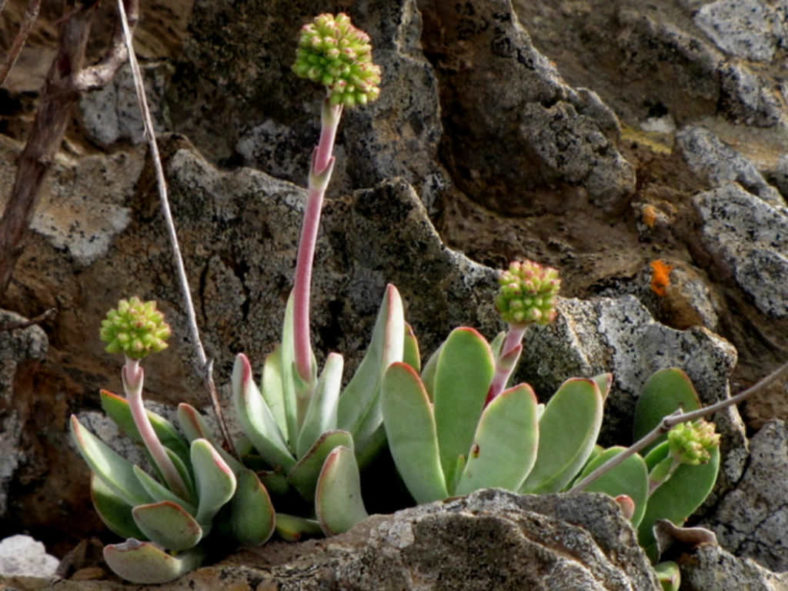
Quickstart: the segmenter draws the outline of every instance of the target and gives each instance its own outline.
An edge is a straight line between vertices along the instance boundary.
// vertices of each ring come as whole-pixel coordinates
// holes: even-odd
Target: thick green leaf
[[[421,371],[421,362],[420,351],[417,338],[410,324],[406,323],[405,326],[405,337],[404,342],[403,357],[402,361],[413,367],[417,373]]]
[[[100,390],[100,397],[102,409],[121,429],[128,436],[135,442],[142,443],[142,438],[134,422],[128,402],[125,398],[106,390]],[[145,411],[158,438],[164,446],[174,451],[184,462],[188,462],[189,453],[187,444],[172,423],[160,415],[150,410]]]
[[[133,468],[135,474],[140,483],[154,502],[165,501],[170,501],[181,505],[185,510],[193,515],[196,511],[196,507],[188,501],[181,498],[165,486],[161,484],[155,479],[149,475],[136,465]]]
[[[324,432],[308,451],[291,470],[288,475],[288,479],[291,484],[301,495],[304,499],[310,502],[314,500],[315,489],[320,471],[328,454],[336,447],[342,445],[353,448],[353,438],[349,432],[341,430]]]
[[[496,487],[514,491],[518,490],[535,464],[539,437],[537,414],[537,399],[531,387],[526,384],[521,384],[502,393],[488,404],[482,414],[464,470],[457,486],[453,492],[454,495],[465,495],[482,488]]]
[[[539,445],[536,464],[521,488],[522,493],[541,493],[558,492],[569,483],[586,462],[593,451],[601,426],[603,414],[603,399],[595,381],[587,379],[571,378],[563,383],[545,407],[539,422]]]
[[[490,344],[491,350],[495,359],[498,359],[500,356],[502,347],[504,342],[506,338],[506,331],[501,331],[503,332],[499,332]]]
[[[266,489],[260,481],[254,471],[245,468],[238,476],[236,492],[232,499],[230,507],[230,518],[233,535],[241,545],[254,546],[263,544],[270,538],[275,529],[276,519],[273,505]]]
[[[388,285],[377,316],[369,346],[357,370],[343,391],[339,399],[337,423],[338,428],[346,430],[353,435],[357,450],[361,452],[382,423],[382,416],[380,410],[380,387],[384,371],[393,362],[402,361],[405,347],[405,326],[403,306],[399,293],[393,285]]]
[[[274,349],[266,358],[264,363],[261,381],[261,391],[264,399],[271,412],[284,439],[287,440],[289,432],[284,391],[282,369],[282,352],[281,345],[277,344]]]
[[[637,402],[634,420],[634,441],[638,440],[655,428],[663,418],[681,407],[685,413],[702,407],[700,401],[693,385],[686,373],[677,368],[668,368],[657,371],[647,381]],[[665,434],[647,447],[645,453],[667,439]]]
[[[638,529],[639,542],[653,560],[657,559],[656,543],[652,529],[655,522],[660,519],[667,519],[679,526],[702,504],[713,488],[718,474],[720,458],[719,448],[715,447],[711,453],[711,457],[708,463],[695,466],[683,464],[679,466],[668,480],[661,485],[650,495],[645,513]],[[669,445],[667,441],[651,450],[644,460],[650,469],[669,455]]]
[[[283,325],[281,349],[281,369],[282,399],[287,429],[283,434],[290,449],[295,449],[298,432],[298,419],[297,396],[298,391],[303,385],[295,366],[294,302],[292,290],[287,301]]]
[[[223,449],[212,433],[202,416],[193,406],[187,403],[179,403],[177,411],[177,415],[178,423],[190,444],[195,439],[203,438],[209,440],[216,450],[233,470],[236,474],[243,469],[243,465],[234,457]],[[239,447],[237,441],[235,447]]]
[[[130,539],[123,543],[104,546],[103,552],[104,560],[114,573],[127,581],[138,584],[159,584],[169,582],[178,578],[200,566],[204,557],[203,553],[198,549],[182,553],[175,557],[168,554],[152,543]]]
[[[337,405],[341,389],[343,365],[343,357],[336,353],[330,353],[326,359],[323,371],[318,380],[304,418],[298,438],[296,450],[297,457],[302,457],[310,448],[322,433],[335,429],[337,418]]]
[[[135,522],[146,538],[171,551],[180,551],[190,549],[197,545],[202,537],[203,531],[198,522],[185,509],[175,502],[167,501],[163,501],[155,503],[133,507],[132,514]]]
[[[368,516],[361,496],[359,468],[352,448],[340,446],[333,449],[326,459],[321,471],[317,485],[315,504],[317,518],[325,535],[332,535],[344,532],[348,530]]]
[[[279,536],[286,541],[291,542],[295,542],[299,541],[305,537],[322,536],[323,534],[320,524],[317,520],[304,518],[279,512],[276,516],[276,531]]]
[[[145,535],[138,528],[132,516],[132,507],[112,490],[103,480],[94,473],[91,473],[91,498],[95,509],[101,519],[111,531],[124,538],[132,538],[145,539]]]
[[[259,472],[258,471],[258,476],[268,491],[275,496],[283,496],[290,491],[290,484],[285,473],[264,470]]]
[[[602,492],[614,497],[621,495],[626,495],[631,498],[635,505],[635,511],[630,520],[635,527],[640,523],[645,512],[648,499],[648,470],[642,457],[638,454],[634,454],[587,486],[582,490],[590,492]],[[612,458],[623,452],[627,448],[616,446],[604,450],[587,463],[578,478],[583,478]]]
[[[137,479],[134,473],[132,464],[122,457],[81,425],[76,416],[72,414],[70,423],[72,437],[83,458],[94,473],[101,478],[110,490],[130,505],[144,504],[152,500]]]
[[[421,372],[421,378],[428,396],[431,402],[434,402],[435,379],[438,361],[446,341],[444,341],[430,356],[424,365]]]
[[[196,518],[203,528],[207,529],[216,513],[232,498],[236,488],[236,479],[231,468],[224,461],[207,439],[196,439],[191,444],[190,455],[194,469],[199,501]]]
[[[385,428],[392,456],[398,471],[409,491],[417,503],[426,503],[445,498],[449,496],[440,460],[436,425],[430,402],[423,384],[413,368],[405,363],[393,363],[384,374],[382,393],[382,406]]]
[[[232,375],[232,396],[235,409],[240,423],[246,435],[260,455],[274,468],[278,466],[287,471],[296,463],[281,433],[271,412],[253,380],[251,366],[245,355],[239,353],[236,357]]]
[[[599,388],[603,401],[605,401],[611,389],[613,381],[613,375],[610,373],[604,373],[596,375],[591,379],[596,382],[596,383]]]
[[[452,331],[443,346],[435,369],[434,412],[441,463],[449,490],[460,475],[454,473],[458,457],[466,455],[470,449],[495,370],[495,365],[491,349],[486,341],[476,330],[469,328],[459,328]]]

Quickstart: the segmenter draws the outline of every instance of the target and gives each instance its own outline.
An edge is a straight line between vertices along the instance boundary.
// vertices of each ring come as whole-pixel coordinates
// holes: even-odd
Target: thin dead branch
[[[18,32],[10,48],[4,65],[0,73],[0,87],[4,84],[10,72],[17,60],[38,17],[42,0],[29,0]],[[0,12],[2,12],[3,5],[0,3]]]
[[[56,314],[56,308],[51,308],[38,315],[30,319],[24,321],[8,323],[0,326],[0,332],[8,332],[20,329],[28,328],[29,326],[36,325],[52,317]]]
[[[16,263],[22,252],[32,218],[39,201],[44,178],[52,165],[65,133],[73,108],[76,104],[82,91],[91,87],[88,82],[81,80],[86,47],[95,13],[96,0],[67,0],[65,8],[66,16],[61,23],[58,51],[51,65],[41,92],[39,106],[25,147],[19,158],[13,187],[0,222],[0,296],[4,293],[9,283]],[[113,45],[105,58],[88,77],[92,81],[109,81],[123,61],[117,59],[118,54],[126,51],[122,43],[122,36],[116,34]],[[138,15],[139,0],[124,0],[128,13]]]

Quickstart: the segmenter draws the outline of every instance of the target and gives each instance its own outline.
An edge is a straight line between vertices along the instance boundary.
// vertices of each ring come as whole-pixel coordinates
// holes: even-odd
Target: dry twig
[[[233,454],[237,455],[227,427],[213,378],[213,361],[208,359],[201,340],[187,276],[168,199],[167,185],[156,139],[155,131],[147,101],[141,72],[133,49],[131,33],[126,24],[126,17],[123,0],[118,0],[118,8],[136,93],[155,173],[162,211],[165,221],[172,250],[174,265],[185,305],[191,339],[196,352],[199,366],[198,371],[202,378],[208,391],[209,397],[220,428],[225,448]]]
[[[40,10],[41,0],[29,0],[18,32],[10,48],[6,58],[6,62],[0,72],[0,87],[4,84],[7,77],[16,62],[21,51],[37,19]],[[0,12],[3,10],[4,1],[0,6]]]
[[[12,322],[4,325],[0,325],[0,332],[9,332],[15,330],[27,328],[27,327],[38,324],[46,320],[55,315],[57,309],[51,308],[33,318],[19,322]]]

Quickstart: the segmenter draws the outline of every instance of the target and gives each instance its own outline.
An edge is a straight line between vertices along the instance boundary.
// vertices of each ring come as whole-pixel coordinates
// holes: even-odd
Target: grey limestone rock
[[[617,118],[593,91],[570,87],[546,57],[535,48],[527,32],[520,23],[509,0],[455,2],[424,1],[419,2],[425,21],[425,52],[438,57],[435,63],[440,84],[450,168],[457,185],[476,200],[506,212],[517,212],[550,197],[546,189],[558,185],[581,186],[587,191],[593,203],[604,208],[618,208],[634,189],[634,169],[616,149],[618,126]]]
[[[774,207],[751,194],[735,183],[730,183],[697,195],[692,199],[702,222],[700,233],[705,248],[712,256],[718,269],[733,280],[752,300],[759,311],[767,316],[779,319],[788,318],[788,284],[784,281],[788,273],[788,213],[784,207]]]
[[[711,131],[702,127],[688,126],[681,130],[676,136],[677,145],[689,167],[699,176],[714,186],[718,186],[730,182],[736,182],[753,194],[773,206],[785,206],[785,201],[777,189],[768,182],[752,163],[740,153],[724,143]]]
[[[44,545],[27,535],[14,535],[0,540],[0,575],[12,576],[17,575],[32,576],[45,578],[53,576],[59,562],[54,556],[47,554]]]
[[[722,546],[739,556],[745,556],[756,560],[761,564],[774,571],[788,571],[788,503],[785,496],[788,479],[788,427],[785,421],[773,420],[762,427],[750,441],[750,456],[744,474],[734,489],[725,494],[718,504],[713,514],[704,523],[715,531]]]
[[[20,400],[15,400],[14,391],[14,381],[19,365],[31,361],[41,361],[47,356],[48,340],[43,330],[35,325],[14,330],[1,330],[4,326],[22,323],[28,319],[10,311],[0,310],[0,518],[6,513],[8,501],[8,487],[20,462],[25,457],[20,445],[20,439],[22,428],[28,409]]]
[[[701,6],[694,16],[694,21],[714,42],[722,50],[734,56],[757,61],[771,61],[784,35],[783,22],[785,14],[781,14],[776,3],[759,0],[718,0]]]
[[[746,558],[738,558],[719,546],[705,545],[698,548],[693,554],[684,556],[679,561],[682,580],[680,589],[688,591],[708,591],[714,589],[757,591],[785,591],[788,587],[788,573],[775,573],[764,568],[754,561]]]

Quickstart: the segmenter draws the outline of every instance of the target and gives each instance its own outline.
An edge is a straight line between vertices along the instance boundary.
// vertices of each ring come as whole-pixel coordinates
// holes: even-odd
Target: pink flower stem
[[[522,348],[522,341],[527,325],[516,325],[510,324],[504,341],[501,347],[500,355],[497,355],[495,373],[487,397],[485,405],[493,400],[502,393],[511,376],[516,366],[520,356]]]
[[[142,398],[142,391],[144,379],[144,372],[138,360],[127,357],[122,372],[123,386],[135,425],[147,449],[171,490],[185,500],[191,499],[191,494],[178,471],[158,438],[148,417]]]
[[[313,379],[312,356],[310,340],[310,329],[309,312],[311,277],[323,198],[332,173],[334,161],[333,150],[336,134],[342,111],[342,105],[331,105],[326,97],[321,113],[321,130],[319,142],[313,153],[309,179],[308,194],[298,251],[294,287],[294,318],[295,362],[299,377],[309,384]]]

